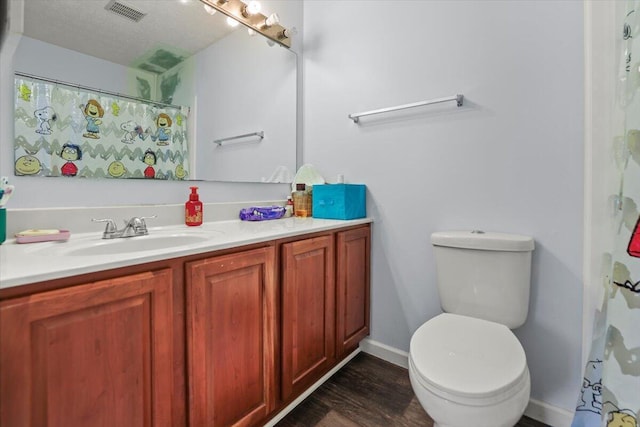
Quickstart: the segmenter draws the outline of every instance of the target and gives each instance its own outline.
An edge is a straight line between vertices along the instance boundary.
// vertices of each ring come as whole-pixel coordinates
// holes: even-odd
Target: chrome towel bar
[[[261,141],[264,137],[264,131],[257,131],[259,132],[254,132],[246,134],[229,137],[219,139],[212,141],[215,143],[219,146],[222,146],[224,142],[226,142],[238,139],[254,136],[258,136]]]
[[[365,112],[350,114],[348,117],[356,123],[359,123],[359,118],[365,116],[389,112],[407,109],[417,107],[439,103],[452,101],[456,101],[458,107],[462,107],[464,97],[462,94],[458,94],[453,96],[418,102],[407,104],[375,110]]]

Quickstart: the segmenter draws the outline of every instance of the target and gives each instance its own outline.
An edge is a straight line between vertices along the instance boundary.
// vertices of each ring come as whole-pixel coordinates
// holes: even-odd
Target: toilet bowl
[[[431,319],[418,328],[411,338],[409,357],[409,374],[412,387],[420,403],[435,422],[434,427],[513,427],[521,417],[528,403],[530,392],[530,378],[524,350],[514,334],[505,325],[491,321],[452,313],[443,313]]]
[[[409,372],[411,383],[418,400],[435,422],[435,427],[513,427],[521,417],[528,403],[530,391],[530,378],[524,350],[511,330],[522,326],[527,319],[530,287],[531,255],[535,245],[533,239],[529,236],[472,230],[464,231],[434,232],[431,236],[436,262],[437,286],[443,313],[429,320],[417,329],[411,338],[409,356]]]

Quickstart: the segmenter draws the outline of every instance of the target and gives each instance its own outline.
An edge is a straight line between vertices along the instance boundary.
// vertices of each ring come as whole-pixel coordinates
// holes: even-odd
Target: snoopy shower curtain
[[[572,427],[640,427],[640,187],[640,0],[630,0],[616,4],[624,14],[621,25],[616,27],[617,44],[620,46],[615,105],[613,109],[615,138],[607,142],[614,166],[610,169],[616,173],[615,182],[617,194],[611,195],[608,202],[615,207],[610,223],[604,226],[611,239],[611,249],[603,257],[603,303],[596,315],[590,354],[584,370],[583,382],[578,399]]]
[[[26,176],[62,176],[70,178],[142,178],[178,180],[189,179],[187,124],[188,108],[162,105],[132,99],[95,90],[80,88],[36,78],[15,75],[15,116],[14,126],[15,174]]]

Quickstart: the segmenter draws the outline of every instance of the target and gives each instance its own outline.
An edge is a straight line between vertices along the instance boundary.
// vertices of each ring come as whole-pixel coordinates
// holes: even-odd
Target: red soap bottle
[[[189,196],[189,200],[185,204],[185,224],[188,226],[198,226],[202,224],[203,220],[203,205],[199,198],[197,191],[198,187],[190,187],[191,193]]]

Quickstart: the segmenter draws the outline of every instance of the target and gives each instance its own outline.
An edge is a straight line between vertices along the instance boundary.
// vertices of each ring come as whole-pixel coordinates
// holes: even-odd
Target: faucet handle
[[[158,216],[156,215],[145,217],[146,216],[138,217],[132,217],[129,221],[125,221],[127,227],[131,227],[134,231],[136,235],[144,235],[148,234],[148,232],[146,224],[145,219],[150,219],[155,218]]]
[[[148,232],[145,220],[148,219],[153,219],[157,218],[157,215],[154,215],[150,216],[144,216],[140,217],[140,218],[142,225],[143,230],[144,228],[144,233],[147,234],[148,234]]]
[[[103,234],[103,236],[110,234],[116,233],[117,231],[117,227],[114,221],[113,220],[108,218],[104,219],[98,219],[92,218],[91,221],[94,222],[105,222],[106,224],[105,230]]]
[[[137,217],[137,219],[139,219],[141,223],[141,225],[146,231],[146,224],[145,220],[148,219],[152,219],[157,218],[157,215],[154,215],[150,216],[145,216]]]

